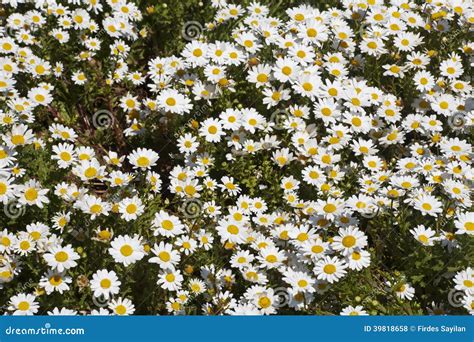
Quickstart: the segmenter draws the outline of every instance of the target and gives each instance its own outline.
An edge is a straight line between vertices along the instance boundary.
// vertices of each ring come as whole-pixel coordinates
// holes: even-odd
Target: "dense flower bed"
[[[303,5],[273,12],[273,8],[256,2],[243,6],[216,0],[203,4],[216,15],[211,23],[188,22],[183,28],[184,48],[178,56],[157,56],[152,53],[160,48],[146,43],[151,30],[143,17],[160,17],[160,11],[136,1],[48,0],[40,1],[2,0],[3,23],[0,40],[0,199],[4,204],[0,222],[0,283],[2,314],[342,314],[474,314],[474,214],[472,210],[472,132],[474,105],[472,84],[474,8],[471,1],[346,0],[329,2],[319,8]]]

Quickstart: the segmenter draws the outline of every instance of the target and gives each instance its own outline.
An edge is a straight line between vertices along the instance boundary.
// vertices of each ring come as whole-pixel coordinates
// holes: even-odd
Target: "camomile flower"
[[[216,228],[222,242],[226,242],[227,241],[231,243],[244,243],[248,237],[248,233],[246,228],[240,223],[232,219],[222,219]]]
[[[282,101],[286,101],[290,99],[291,95],[290,91],[288,89],[284,89],[282,85],[278,88],[265,88],[262,93],[264,96],[263,103],[267,105],[267,108],[270,108],[276,106]]]
[[[346,263],[348,264],[348,268],[353,270],[357,270],[359,271],[369,266],[370,264],[371,259],[370,254],[368,251],[356,249],[351,253],[347,255],[346,256]]]
[[[52,138],[57,139],[64,140],[72,142],[77,138],[77,133],[71,128],[58,124],[52,124],[49,129],[49,130],[52,134]]]
[[[241,111],[236,109],[228,108],[219,115],[223,129],[236,130],[238,130],[241,126],[241,121],[242,113]]]
[[[402,283],[398,285],[395,289],[395,294],[401,299],[403,299],[412,300],[414,296],[415,292],[415,290],[410,284],[402,282]]]
[[[154,219],[152,223],[152,227],[155,228],[154,235],[162,235],[166,237],[171,237],[176,236],[182,234],[185,230],[185,226],[181,222],[178,217],[169,214],[162,210],[160,210],[157,214],[156,212]]]
[[[26,231],[31,237],[34,241],[38,242],[48,237],[50,229],[48,226],[43,223],[39,222],[35,222],[37,223],[32,223],[27,225],[26,227]]]
[[[316,230],[312,228],[308,225],[299,225],[301,226],[297,226],[291,227],[288,233],[290,238],[293,239],[292,243],[298,246],[299,246],[303,245],[306,241],[315,239],[319,236],[316,234]]]
[[[363,161],[363,165],[372,172],[380,172],[384,165],[382,159],[377,156],[364,156]],[[362,147],[359,147],[364,150],[366,150]]]
[[[177,91],[172,89],[166,89],[168,90],[163,90],[157,98],[157,102],[160,107],[165,111],[177,114],[183,114],[187,113],[192,109],[192,105],[190,100],[185,96]]]
[[[122,316],[127,315],[132,315],[135,311],[135,307],[131,300],[127,298],[124,298],[120,297],[117,299],[112,299],[109,303],[108,308],[111,310],[114,315],[118,315]]]
[[[36,244],[36,243],[33,239],[28,233],[24,232],[20,232],[17,237],[13,240],[12,245],[12,249],[18,254],[23,255],[21,256],[27,255],[31,253],[35,250]]]
[[[233,177],[229,177],[225,176],[221,179],[221,184],[218,185],[222,190],[228,193],[232,196],[239,194],[240,190],[241,190],[238,184],[236,184]]]
[[[310,99],[314,99],[318,94],[318,90],[320,86],[321,82],[319,76],[311,75],[301,74],[299,78],[296,81],[293,86],[294,91],[299,94],[303,96],[309,97]]]
[[[415,34],[410,32],[400,32],[394,39],[394,45],[401,51],[407,52],[408,51],[412,51],[419,45],[423,43],[423,39],[419,34]]]
[[[386,71],[382,74],[385,76],[391,76],[397,78],[403,78],[404,76],[405,68],[404,66],[400,66],[396,64],[387,64],[382,66]]]
[[[79,85],[83,85],[89,80],[84,72],[79,70],[79,71],[74,72],[71,77],[71,79],[75,84]]]
[[[274,289],[261,286],[257,285],[254,285],[246,291],[244,295],[247,299],[251,301],[256,308],[263,314],[272,314],[276,313],[276,309],[275,305],[277,304],[277,299]]]
[[[453,280],[456,285],[455,284],[455,289],[460,291],[464,291],[471,294],[474,294],[474,275],[473,277],[474,272],[472,268],[468,267],[467,269],[461,271],[456,274]]]
[[[36,300],[36,296],[31,294],[20,293],[10,298],[8,309],[9,311],[13,311],[12,315],[33,315],[38,312],[39,306],[38,302]]]
[[[274,161],[276,162],[279,167],[283,167],[288,164],[294,159],[294,155],[292,154],[288,148],[283,148],[285,149],[278,150],[274,152],[272,156]]]
[[[48,311],[47,314],[49,316],[75,316],[77,315],[77,311],[65,308],[62,308],[60,309],[56,307],[51,311]]]
[[[49,189],[45,189],[41,188],[41,185],[36,180],[30,180],[24,184],[16,186],[16,192],[15,194],[18,198],[20,204],[27,205],[35,205],[42,209],[45,203],[46,204],[50,202],[46,195],[49,191]]]
[[[284,58],[279,58],[277,59],[273,68],[273,74],[276,79],[281,82],[286,82],[294,79],[299,74],[300,70],[299,66],[291,59],[286,57]]]
[[[110,183],[111,188],[112,187],[124,187],[128,185],[133,178],[133,175],[129,173],[124,173],[120,171],[114,171],[109,174],[109,175],[107,179]]]
[[[13,242],[15,241],[15,237],[13,233],[9,232],[7,229],[3,229],[3,231],[0,231],[0,253],[9,253],[11,249],[13,246]]]
[[[361,51],[369,55],[374,56],[379,56],[387,52],[383,39],[381,39],[377,37],[364,37],[361,43],[360,47]]]
[[[48,90],[47,90],[42,87],[35,87],[37,88],[32,88],[28,93],[28,97],[32,102],[36,106],[40,105],[44,106],[48,105],[52,102],[53,98]]]
[[[461,182],[453,180],[447,180],[443,182],[444,190],[445,192],[453,198],[458,199],[462,201],[469,197],[469,191],[467,187]]]
[[[344,262],[336,257],[331,257],[327,256],[320,260],[316,263],[314,271],[318,279],[325,280],[331,283],[337,282],[341,278],[346,274],[346,270],[347,266]]]
[[[75,203],[75,207],[80,208],[84,212],[91,215],[92,221],[101,215],[107,216],[112,207],[110,203],[104,201],[100,198],[92,195],[86,194]]]
[[[139,103],[137,97],[133,96],[129,93],[127,93],[127,95],[121,98],[120,103],[120,107],[124,110],[129,112],[135,110],[139,108]]]
[[[163,269],[171,269],[175,267],[179,262],[181,258],[180,254],[175,250],[174,250],[172,245],[162,241],[157,245],[156,243],[150,251],[156,256],[149,259],[149,263],[156,263]]]
[[[128,157],[129,162],[135,168],[140,168],[141,170],[145,170],[149,169],[155,165],[159,157],[157,153],[150,149],[138,148],[131,153]]]
[[[55,154],[51,158],[57,160],[59,168],[66,168],[68,167],[74,163],[76,158],[75,154],[74,147],[73,145],[65,143],[60,144],[56,145],[54,145],[52,149]]]
[[[135,196],[131,198],[126,198],[121,201],[119,205],[119,213],[121,213],[121,216],[124,220],[129,221],[137,219],[144,211],[144,206],[140,198],[136,196]]]
[[[358,133],[367,133],[371,128],[371,119],[369,116],[357,113],[354,113],[351,112],[343,114],[344,118],[344,122],[348,124],[351,131]]]
[[[190,255],[194,253],[196,249],[197,245],[197,241],[187,236],[181,236],[183,237],[178,237],[175,242],[175,244],[178,248],[180,253],[184,253],[186,255]]]
[[[299,292],[311,293],[315,292],[314,284],[315,286],[315,280],[308,274],[304,272],[296,271],[289,269],[283,273],[284,277],[283,280],[287,283],[292,287],[294,291]]]
[[[308,184],[317,186],[326,182],[326,176],[320,168],[316,166],[308,166],[302,171],[303,179]]]
[[[282,251],[281,251],[275,247],[271,246],[268,247],[262,250],[260,250],[260,255],[256,258],[260,261],[262,266],[268,269],[272,269],[280,267],[286,258]]]
[[[437,113],[445,116],[449,116],[450,115],[454,112],[456,112],[458,104],[458,100],[453,96],[448,94],[444,94],[434,98],[433,99],[430,103],[431,104],[431,108]]]
[[[456,229],[457,229],[456,234],[463,234],[474,235],[474,213],[472,212],[466,212],[464,213],[458,214],[455,221],[454,222]]]
[[[207,57],[208,46],[196,40],[188,43],[185,47],[182,53],[182,57],[186,59],[189,64],[193,66],[204,66],[208,62]]]
[[[102,269],[97,271],[93,274],[92,279],[90,282],[90,286],[94,296],[99,297],[103,296],[106,299],[108,299],[119,293],[121,283],[118,279],[117,274],[113,271],[109,271],[105,269]]]
[[[411,234],[422,244],[426,246],[433,246],[435,241],[438,239],[435,236],[436,232],[431,229],[432,228],[426,228],[422,225],[420,225],[415,228],[411,230],[410,231]]]
[[[12,180],[15,178],[6,178],[0,177],[0,202],[6,204],[8,203],[10,199],[14,197],[14,192],[16,187]]]
[[[225,133],[222,128],[222,124],[221,124],[220,120],[212,119],[213,118],[208,118],[201,123],[201,126],[199,130],[200,135],[204,137],[206,141],[215,143],[220,141],[222,136],[226,134]]]
[[[189,280],[188,287],[192,294],[197,295],[198,295],[205,292],[206,290],[206,284],[201,280],[196,278],[192,278],[194,279]]]
[[[142,259],[145,255],[143,245],[140,237],[136,235],[132,237],[125,235],[120,235],[111,240],[111,248],[108,249],[109,253],[114,259],[115,262],[121,263],[125,266],[128,266]]]
[[[325,25],[318,21],[311,18],[308,20],[298,28],[298,35],[303,41],[305,43],[320,45],[321,42],[327,41],[328,37],[328,29]]]
[[[73,250],[71,244],[63,247],[59,246],[54,246],[50,248],[48,252],[44,254],[44,258],[48,265],[59,272],[63,272],[63,271],[71,268],[77,266],[76,260],[80,259],[80,256]]]
[[[454,61],[450,59],[449,59],[442,62],[439,67],[440,69],[441,75],[452,79],[456,79],[462,75],[464,71],[463,72],[463,67],[461,62],[459,61]]]
[[[471,152],[472,148],[471,144],[467,143],[465,140],[461,140],[457,137],[455,138],[443,139],[440,144],[440,146],[443,152],[448,156],[458,156],[467,155]]]
[[[435,197],[431,195],[426,194],[422,194],[413,200],[413,204],[414,208],[422,213],[422,215],[428,215],[436,217],[442,212],[442,206],[440,201]]]
[[[314,48],[310,46],[294,43],[289,49],[289,53],[288,51],[289,57],[290,57],[300,65],[305,66],[313,61],[315,57]]]
[[[153,192],[157,192],[160,191],[162,182],[160,176],[156,172],[148,171],[147,174],[147,181],[150,185]]]
[[[50,270],[40,279],[39,286],[45,289],[45,290],[48,295],[56,291],[62,294],[64,292],[70,289],[69,285],[72,281],[72,277],[66,276],[64,272],[59,272]]]
[[[95,159],[97,162],[96,154],[93,148],[86,146],[80,146],[76,148],[76,153],[78,158],[80,162],[87,161],[92,161]]]
[[[349,227],[347,228],[341,228],[339,231],[339,235],[334,237],[331,246],[335,251],[341,251],[344,255],[348,255],[352,253],[356,249],[360,249],[364,248],[367,244],[367,238],[364,233],[357,228],[353,227]]]
[[[420,91],[428,91],[432,89],[434,87],[435,83],[434,77],[427,71],[421,70],[423,71],[419,71],[414,75],[413,80],[417,89]]]
[[[259,64],[259,65],[254,67],[250,69],[248,73],[247,80],[251,83],[255,83],[255,84],[257,88],[262,87],[266,85],[270,82],[272,78],[271,67],[268,65],[263,64]]]
[[[305,256],[310,258],[315,261],[320,259],[324,257],[330,250],[330,247],[328,242],[323,242],[322,238],[316,238],[305,242],[301,247],[302,251],[303,251]]]
[[[159,285],[165,290],[174,291],[181,289],[183,279],[184,279],[180,272],[177,270],[172,269],[168,269],[160,272],[157,283]]]
[[[236,39],[237,43],[241,45],[247,52],[252,54],[257,52],[262,46],[259,42],[257,38],[253,33],[249,32],[243,32],[242,34],[238,35]]]
[[[72,172],[79,177],[84,181],[90,181],[97,178],[100,179],[102,178],[105,172],[105,166],[102,166],[97,159],[93,158],[89,160],[81,160],[80,163],[75,166]]]
[[[325,217],[330,220],[334,219],[335,217],[341,213],[343,208],[343,204],[340,200],[332,199],[328,199],[325,201],[321,200],[317,200],[316,208],[315,208],[317,213],[324,216]]]
[[[248,251],[246,250],[242,250],[238,251],[234,254],[233,255],[231,259],[231,266],[237,268],[242,269],[251,266],[251,264],[255,258],[255,256]]]
[[[125,156],[120,156],[116,153],[118,152],[111,151],[108,151],[108,153],[104,158],[108,164],[119,167],[121,167],[123,162],[125,158]]]
[[[17,125],[12,127],[11,131],[4,135],[3,139],[7,146],[13,148],[20,146],[31,144],[34,137],[33,132],[26,125],[20,124],[22,125]]]
[[[197,149],[199,147],[199,143],[197,141],[196,137],[188,133],[186,133],[178,139],[178,144],[180,152],[183,153],[187,154],[194,153]]]
[[[359,305],[355,307],[351,306],[348,306],[343,309],[342,310],[340,314],[342,316],[365,316],[369,314],[364,310],[363,306]]]

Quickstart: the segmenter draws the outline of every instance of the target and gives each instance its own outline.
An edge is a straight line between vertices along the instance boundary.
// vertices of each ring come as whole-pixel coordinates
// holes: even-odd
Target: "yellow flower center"
[[[239,232],[239,228],[235,225],[230,225],[227,227],[227,231],[231,234],[234,235],[237,235]]]
[[[328,264],[324,266],[323,271],[327,274],[332,274],[336,272],[336,269],[335,265],[331,264]]]
[[[30,307],[30,306],[29,302],[25,301],[23,301],[18,304],[18,309],[21,311],[27,311]]]
[[[107,289],[111,287],[111,281],[108,279],[102,279],[100,283],[100,285],[103,289]]]
[[[57,262],[64,262],[68,260],[69,258],[68,254],[66,252],[62,251],[55,253],[55,258]]]
[[[344,247],[348,248],[352,247],[356,244],[356,240],[354,236],[349,235],[347,236],[346,236],[342,239],[342,243]]]
[[[162,228],[169,231],[173,229],[174,227],[173,222],[170,220],[164,220],[162,223]]]
[[[259,298],[258,303],[259,307],[264,308],[264,309],[269,307],[271,304],[271,302],[269,298],[265,296],[261,296],[263,297]]]
[[[335,212],[337,208],[336,207],[336,206],[330,203],[326,204],[323,208],[323,210],[327,213],[331,213]]]
[[[24,196],[27,201],[35,201],[38,197],[38,191],[34,188],[31,188],[27,189]]]
[[[121,254],[126,257],[130,256],[133,252],[133,248],[130,245],[126,244],[120,248],[120,250]]]

